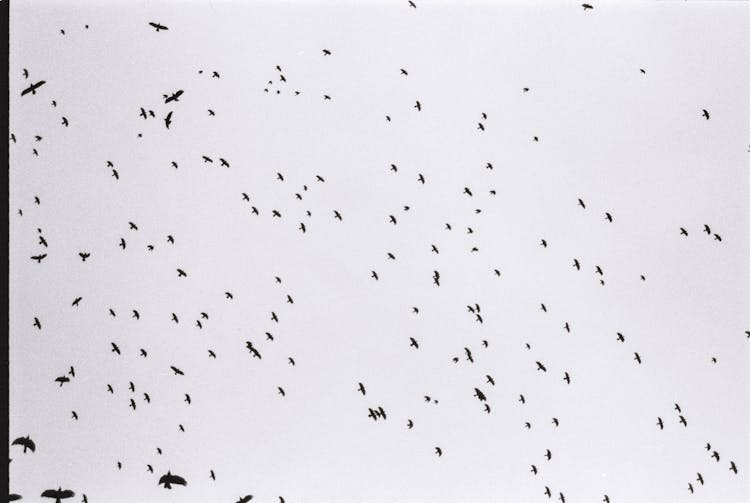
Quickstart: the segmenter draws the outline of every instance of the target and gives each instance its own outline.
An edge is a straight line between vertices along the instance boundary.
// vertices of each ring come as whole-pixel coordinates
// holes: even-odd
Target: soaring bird
[[[593,6],[591,4],[585,3],[581,5],[582,6],[584,10],[589,10],[593,9]]]
[[[551,451],[548,449],[546,449],[546,451],[545,456],[548,461],[551,460]]]
[[[178,475],[173,475],[169,470],[168,473],[160,477],[158,482],[158,486],[163,484],[165,489],[172,489],[172,485],[179,485],[186,486],[187,484],[186,480]]]
[[[480,390],[478,388],[474,388],[475,392],[473,396],[474,396],[480,401],[486,401],[486,397],[484,393]]]
[[[709,120],[710,116],[709,112],[705,109],[703,109],[702,112],[702,116],[705,117],[706,120]]]
[[[685,420],[684,416],[680,415],[679,418],[681,419],[678,421],[686,427],[687,425],[686,418]]]
[[[253,499],[253,495],[246,495],[239,498],[236,503],[247,503]]]
[[[17,438],[13,441],[11,445],[19,445],[23,446],[23,453],[26,453],[28,449],[35,453],[35,445],[34,441],[28,436],[25,437],[21,437]]]
[[[168,27],[165,26],[161,24],[154,22],[149,22],[148,24],[154,28],[155,28],[156,32],[158,32],[162,30],[168,30]]]
[[[622,333],[618,332],[617,333],[617,340],[621,342],[625,342],[625,339]]]
[[[417,100],[414,106],[418,111],[421,111],[421,104],[419,100]]]
[[[656,423],[659,427],[659,428],[663,430],[664,426],[662,419],[659,417],[657,417],[657,423]]]
[[[173,112],[171,110],[164,119],[166,129],[170,129],[169,128],[172,122],[172,116]]]
[[[21,96],[31,93],[32,95],[36,94],[36,90],[40,87],[46,83],[46,81],[39,81],[39,82],[32,84],[21,92]]]
[[[568,373],[569,372],[565,372],[563,380],[567,382],[567,384],[570,384],[570,377]]]
[[[111,352],[113,352],[119,355],[121,354],[119,347],[116,343],[112,342],[111,343]]]
[[[702,485],[704,485],[704,480],[701,474],[701,473],[698,472],[696,481],[697,481]]]
[[[358,391],[362,393],[363,397],[366,393],[366,391],[364,385],[360,382],[358,384]]]
[[[635,352],[634,355],[634,360],[637,361],[638,364],[641,364],[641,358],[638,352]]]
[[[51,498],[55,498],[55,503],[60,503],[62,499],[72,498],[76,494],[71,490],[67,489],[63,490],[59,486],[58,489],[48,489],[41,493],[41,497]]]
[[[439,457],[442,456],[442,449],[439,447],[435,447],[435,451],[436,453]]]
[[[687,237],[688,235],[688,233],[686,229],[682,227],[680,227],[680,234]]]
[[[547,371],[546,367],[541,363],[542,362],[536,361],[537,366],[537,370],[540,370],[545,372]]]
[[[734,461],[730,461],[730,465],[729,469],[735,473],[736,475],[738,472],[736,465]]]
[[[178,368],[174,366],[170,366],[175,375],[184,375],[183,371],[182,371]]]
[[[578,205],[582,207],[584,210],[586,207],[584,201],[580,198],[578,198]]]
[[[408,429],[412,429],[414,424],[412,420],[410,419],[408,419],[407,422],[407,427]]]
[[[60,383],[60,387],[62,387],[64,383],[66,383],[70,381],[70,380],[68,377],[64,376],[60,376],[55,379],[55,381]]]
[[[410,337],[410,347],[415,347],[413,348],[418,349],[419,347],[419,345],[417,341],[412,337]]]
[[[87,261],[85,260],[90,257],[90,253],[83,252],[79,252],[78,254],[83,262]]]
[[[182,90],[178,90],[170,95],[164,94],[163,97],[165,100],[165,104],[166,104],[173,101],[175,102],[179,101],[180,96],[185,92]]]

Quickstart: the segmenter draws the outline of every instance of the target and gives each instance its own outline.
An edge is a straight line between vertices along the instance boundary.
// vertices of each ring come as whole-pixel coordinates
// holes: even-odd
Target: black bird
[[[684,417],[685,416],[680,415],[680,420],[678,421],[686,427],[687,425],[687,423]]]
[[[169,95],[169,96],[165,94],[163,96],[165,100],[165,104],[166,104],[173,101],[178,102],[180,97],[184,92],[183,90],[179,90]]]
[[[72,417],[74,420],[78,420],[78,413],[77,415],[76,411],[72,411]]]
[[[246,341],[246,345],[247,349],[251,352],[252,356],[259,359],[263,359],[262,358],[260,354],[250,341]]]
[[[734,461],[730,461],[730,465],[729,469],[735,473],[736,475],[738,472],[736,465]]]
[[[229,168],[230,166],[230,165],[227,160],[223,158],[219,158],[221,166]]]
[[[573,264],[576,269],[580,271],[580,264],[578,260],[579,259],[574,259]]]
[[[209,349],[208,351],[209,357],[216,359],[216,355],[214,351]]]
[[[156,32],[158,32],[162,30],[168,30],[168,27],[165,26],[161,24],[154,22],[149,22],[148,24],[153,27],[155,28]]]
[[[680,234],[686,236],[688,236],[688,234],[687,230],[681,227],[680,228]]]
[[[360,382],[358,384],[358,391],[360,391],[361,392],[363,396],[367,393],[366,392],[364,385]]]
[[[693,487],[691,483],[688,484],[688,490],[692,493],[690,494],[694,493],[694,491]]]
[[[492,385],[493,387],[495,384],[495,382],[491,375],[486,375],[486,381],[487,383]]]
[[[71,490],[67,489],[63,490],[59,486],[57,490],[53,489],[48,489],[41,493],[41,497],[51,498],[55,498],[55,503],[61,503],[61,500],[71,498],[75,496],[75,493]]]
[[[331,51],[327,49],[323,49],[323,55],[327,56],[331,55]]]
[[[585,3],[581,5],[582,6],[584,10],[589,10],[593,9],[593,6],[589,4]]]
[[[552,420],[552,422],[556,427],[559,426],[559,421],[558,419],[553,417]]]
[[[144,108],[142,107],[141,106],[139,116],[143,117],[144,121],[145,120],[149,117],[148,116]]]
[[[112,347],[111,352],[116,352],[119,356],[121,354],[120,350],[117,344],[113,342],[112,341],[111,346]]]
[[[90,257],[90,253],[84,252],[79,252],[78,254],[84,263],[86,260],[86,259]]]
[[[187,275],[183,269],[177,268],[178,276],[179,277],[187,277]]]
[[[375,279],[377,281],[379,278],[377,272],[373,270],[372,272],[371,270],[371,277]]]
[[[696,480],[702,485],[704,485],[704,480],[701,474],[698,471],[697,475],[697,479]]]
[[[480,401],[486,401],[486,397],[484,393],[480,390],[478,388],[474,388],[475,392],[473,396],[474,396]]]
[[[171,110],[167,115],[164,120],[166,128],[167,129],[169,129],[170,125],[172,122],[171,118],[173,113]]]
[[[70,381],[70,380],[67,376],[56,377],[55,381],[60,383],[60,387],[62,387],[64,383],[66,383]]]
[[[474,361],[473,359],[471,350],[465,347],[464,349],[467,357],[467,360],[473,363]]]
[[[436,453],[439,457],[442,456],[442,449],[439,447],[435,447],[435,451]]]
[[[622,333],[618,332],[617,333],[617,340],[621,342],[625,342],[625,339]]]
[[[568,322],[566,322],[564,326],[564,328],[569,334],[570,332],[570,327]]]
[[[34,317],[34,322],[33,326],[37,327],[39,331],[42,327],[41,326],[40,320],[36,317]]]
[[[187,484],[186,480],[178,475],[173,475],[169,470],[168,473],[160,477],[158,485],[162,485],[163,483],[165,489],[172,489],[172,485],[179,485],[186,486]]]
[[[421,104],[419,100],[417,100],[415,105],[413,106],[419,111],[421,111]]]
[[[418,342],[412,337],[410,337],[410,347],[415,347],[413,348],[418,349],[419,347]]]
[[[412,429],[414,424],[412,420],[410,419],[408,419],[407,423],[407,427],[408,429]]]
[[[36,94],[36,90],[40,87],[46,83],[46,81],[39,81],[39,82],[32,84],[21,92],[21,96],[23,96],[29,93],[34,94]]]
[[[546,367],[541,363],[542,362],[536,361],[537,366],[537,370],[540,370],[545,372],[547,371]]]
[[[635,351],[634,356],[634,360],[637,361],[638,364],[641,364],[641,358],[637,351],[636,353]]]
[[[26,453],[28,449],[35,453],[35,445],[34,441],[28,436],[25,437],[21,437],[17,438],[13,441],[11,445],[19,445],[23,446],[23,453]]]
[[[676,411],[681,413],[682,412],[681,410],[681,406],[680,408],[679,404],[675,403],[674,406],[674,410],[676,410]]]
[[[283,396],[285,396],[285,392],[283,388],[281,387],[277,387],[278,393]]]
[[[112,395],[114,392],[112,386],[109,384],[107,384],[107,391],[111,393]]]
[[[46,259],[47,253],[43,254],[32,256],[30,258],[37,261],[37,263],[41,263],[41,262],[45,257]]]
[[[663,430],[664,426],[662,419],[659,417],[657,417],[657,424],[659,427],[659,428]]]
[[[721,242],[722,240],[721,236],[717,234],[714,234],[714,240]]]
[[[714,450],[711,456],[712,457],[715,459],[716,459],[717,464],[720,460],[720,456],[718,452]]]
[[[711,228],[706,224],[704,224],[704,232],[708,234],[709,235],[711,235]]]
[[[210,472],[210,478],[215,481],[216,479],[215,474],[213,469],[211,469]]]
[[[567,384],[570,384],[570,377],[568,373],[569,372],[565,372],[563,380],[567,382]]]
[[[239,498],[236,503],[247,503],[253,499],[253,495],[246,495]]]
[[[586,207],[584,201],[580,198],[578,198],[578,205],[582,207],[584,210]]]
[[[538,472],[536,466],[532,464],[531,466],[531,470],[530,470],[535,476]]]
[[[134,410],[136,410],[136,405],[135,401],[131,398],[130,400],[130,404],[129,406]]]
[[[609,221],[611,223],[613,221],[612,217],[610,213],[606,212],[605,215],[605,219]]]
[[[119,245],[123,250],[126,249],[126,242],[123,237],[122,239],[121,237]]]
[[[706,118],[706,120],[709,120],[710,116],[709,112],[705,109],[703,109],[702,112],[702,116]]]
[[[178,368],[174,366],[170,366],[170,367],[173,371],[175,375],[184,375],[183,371],[182,371]]]
[[[548,461],[551,460],[551,451],[548,449],[546,449],[545,457],[546,457]]]

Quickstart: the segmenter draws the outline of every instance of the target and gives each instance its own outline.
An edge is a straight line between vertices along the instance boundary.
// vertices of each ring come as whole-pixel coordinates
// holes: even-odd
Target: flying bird
[[[34,453],[36,447],[34,441],[28,436],[25,437],[21,437],[17,438],[13,441],[11,445],[21,445],[23,448],[23,453],[26,453],[28,449]]]
[[[154,22],[149,22],[148,24],[154,28],[155,28],[155,31],[158,32],[162,30],[168,30],[168,27],[158,23]]]
[[[158,486],[163,484],[165,489],[172,489],[172,485],[179,485],[186,486],[187,484],[186,480],[178,475],[173,475],[169,470],[168,473],[161,476],[158,482]]]
[[[33,94],[31,95],[36,94],[36,90],[46,83],[46,81],[39,81],[39,82],[32,84],[21,92],[21,96],[23,96],[30,93]]]
[[[58,489],[48,489],[41,493],[41,497],[55,499],[55,503],[61,503],[61,500],[71,498],[75,496],[75,493],[71,490],[67,489],[63,490],[59,486]]]

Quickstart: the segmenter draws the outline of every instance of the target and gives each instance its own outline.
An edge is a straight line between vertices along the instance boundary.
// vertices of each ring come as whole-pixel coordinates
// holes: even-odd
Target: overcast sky
[[[575,2],[462,2],[389,0],[382,2],[99,2],[13,1],[10,10],[10,215],[10,437],[32,436],[36,453],[10,446],[10,490],[34,502],[46,488],[68,487],[93,502],[232,502],[249,493],[258,501],[325,502],[546,502],[545,486],[568,501],[657,502],[737,502],[750,500],[750,243],[750,6],[744,1],[594,2],[592,11]],[[185,477],[189,485],[166,490],[156,483],[167,470]],[[61,387],[54,381],[72,366],[76,376]],[[367,411],[380,405],[388,415],[374,422]],[[486,394],[490,414],[473,394],[476,387]],[[717,463],[703,447],[708,441],[722,456]],[[263,359],[252,358],[244,342],[251,340]],[[466,308],[479,303],[483,323]],[[42,79],[35,95],[20,91]],[[184,89],[177,103],[162,97]],[[28,257],[47,253],[40,265]],[[158,33],[149,21],[169,27]]]

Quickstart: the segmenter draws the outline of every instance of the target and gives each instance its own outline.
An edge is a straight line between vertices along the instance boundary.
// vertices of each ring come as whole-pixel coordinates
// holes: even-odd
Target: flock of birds
[[[134,105],[134,116],[143,121],[160,120],[167,131],[180,117],[179,110],[181,99],[190,94],[190,89],[175,89],[163,93],[161,99],[168,110],[160,112],[148,106]],[[102,392],[118,398],[123,408],[133,413],[151,404],[152,398],[147,388],[134,380],[122,386],[112,382],[101,382]],[[161,237],[161,242],[135,239],[139,229],[138,222],[122,222],[122,236],[110,246],[123,252],[135,249],[148,255],[161,246],[176,247],[180,236],[168,234]],[[262,339],[238,341],[237,349],[245,352],[250,362],[262,359],[275,340],[274,327],[281,324],[280,308],[269,311]],[[58,102],[50,97],[56,83],[33,77],[27,69],[22,69],[21,78],[26,82],[20,95],[23,100],[36,100],[57,109]],[[490,403],[496,380],[494,375],[478,372],[476,386],[465,391],[476,399],[484,414],[496,414],[497,406]],[[35,225],[37,238],[28,256],[42,269],[58,251],[41,228]],[[391,420],[402,421],[407,431],[418,427],[413,417],[395,417],[387,412],[382,403],[362,405],[362,414],[374,422]],[[476,203],[475,215],[483,213],[482,204],[498,194],[494,187],[456,187],[457,196]],[[529,364],[542,373],[554,372],[565,386],[575,386],[575,369],[558,368],[554,363],[528,356]],[[262,207],[245,191],[236,194],[252,218],[286,219],[279,209]],[[146,347],[134,348],[117,340],[110,340],[106,352],[113,358],[150,358],[150,350]],[[171,312],[163,313],[175,325],[188,322],[201,331],[213,318],[209,312],[202,311],[186,316]],[[464,362],[474,364],[477,353],[489,348],[490,340],[481,338],[476,347],[464,346],[449,356],[453,364]],[[397,260],[397,250],[383,250],[384,263],[361,272],[373,282],[387,281],[387,264]],[[708,458],[726,466],[727,476],[736,476],[742,471],[731,457],[732,447],[728,446],[728,455],[723,457],[710,442],[705,444]],[[605,270],[599,263],[585,264],[579,257],[570,257],[570,267],[577,272],[589,271],[602,287],[607,286]],[[671,426],[688,428],[688,417],[678,403],[674,403],[675,417],[668,419],[654,415],[655,428],[662,430]],[[83,503],[89,500],[84,492],[58,486],[41,491],[41,497],[60,502],[79,495]],[[169,469],[154,478],[154,483],[170,491],[188,486],[187,479]],[[11,458],[33,455],[37,448],[34,440],[25,433],[11,442]],[[315,185],[329,183],[322,174],[313,174],[309,181],[289,191],[297,201],[302,201],[315,190]],[[720,245],[723,239],[712,224],[704,224],[703,228],[695,231],[688,226],[675,229],[683,238],[690,238],[692,232],[700,232]],[[445,221],[442,231],[449,233],[463,233],[468,240],[475,240],[479,232],[472,223],[460,225]],[[262,92],[279,94],[288,82],[281,66],[277,64],[275,79],[268,80]],[[60,388],[75,387],[76,370],[72,363],[67,370],[49,384]],[[529,466],[530,476],[541,477],[543,463],[551,462],[553,455],[551,448],[547,448]],[[205,153],[196,162],[234,169],[224,154]],[[201,368],[181,368],[176,362],[163,370],[175,378],[175,389],[180,386],[179,380],[188,373],[199,373]],[[565,490],[540,483],[540,496],[566,503]],[[479,325],[484,324],[486,315],[478,301],[466,304],[466,313]],[[400,210],[384,216],[384,225],[397,227],[412,207],[405,204]],[[712,483],[697,471],[694,480],[685,481],[685,492],[693,493],[702,485]],[[125,313],[111,306],[106,314],[112,318],[126,315],[137,322],[142,316],[137,308]],[[427,280],[435,288],[446,288],[437,264]],[[310,233],[311,210],[307,210],[295,230],[303,234]],[[404,336],[404,351],[420,351],[420,341],[414,336]],[[154,21],[144,23],[161,36],[169,36],[169,25]],[[648,364],[648,357],[635,348],[629,348],[635,366]],[[115,184],[123,176],[113,161],[103,160]],[[617,225],[615,210],[601,210],[603,225]],[[477,134],[485,134],[489,114],[480,112],[476,125]],[[49,329],[40,314],[28,322],[38,333]],[[175,263],[173,274],[180,281],[189,281],[190,271]],[[368,398],[366,382],[353,381],[352,392]],[[327,218],[343,223],[346,217],[340,208],[331,208]],[[96,259],[94,252],[82,248],[76,254],[82,263]],[[441,254],[441,246],[434,241],[423,244],[433,258]],[[583,196],[574,196],[570,202],[582,211],[590,211]],[[188,407],[193,401],[190,390],[175,391]],[[450,451],[437,443],[432,449],[436,457],[450,456]],[[38,135],[33,138],[32,156],[38,156],[43,137]],[[228,303],[234,302],[234,293],[230,289],[215,294]],[[418,115],[429,105],[416,98],[411,108]],[[708,110],[696,107],[696,120],[709,120],[711,116]],[[412,182],[424,186],[430,182],[423,173],[417,173]],[[204,358],[215,360],[219,357],[213,347],[205,347]],[[629,346],[624,334],[616,331],[613,343]],[[574,330],[571,322],[561,319],[560,330],[569,334]],[[503,275],[499,267],[485,271],[488,276],[500,280]],[[85,301],[84,296],[76,296],[69,305],[79,310]],[[86,415],[71,409],[71,421],[86,421]],[[291,292],[283,292],[284,304],[291,306],[296,302]],[[467,254],[480,254],[479,247],[472,242],[467,245]],[[292,367],[296,366],[295,355],[285,355],[284,364]],[[144,473],[155,474],[154,461],[143,465]],[[215,481],[217,476],[212,467],[205,467],[206,477]],[[60,115],[60,125],[75,128],[75,123]],[[320,49],[321,58],[336,57],[331,49]],[[548,421],[556,428],[562,427],[563,419],[552,417]],[[431,395],[424,395],[424,402],[437,405],[440,401]],[[281,276],[274,276],[272,281],[279,289],[285,286]],[[281,184],[289,184],[282,172],[276,172],[276,181]],[[526,404],[527,396],[520,392],[516,399],[520,407]],[[391,164],[386,169],[395,176],[399,174],[399,165]],[[546,237],[539,237],[539,246],[546,249],[550,246]],[[247,503],[254,497],[248,494],[238,498],[237,503]],[[283,399],[288,392],[283,386],[277,386],[276,392]],[[395,68],[402,77],[409,78],[408,68]],[[548,304],[541,302],[538,309],[544,316],[548,311]],[[414,316],[420,316],[420,306],[408,306]],[[219,71],[211,70],[209,79],[221,79]],[[532,421],[525,421],[519,428],[532,430]],[[22,499],[20,494],[9,494],[9,502]],[[181,423],[174,426],[181,433],[186,433],[186,426]],[[602,502],[615,501],[607,494],[601,494]],[[533,355],[532,344],[525,343],[525,351]],[[519,89],[522,94],[532,93],[530,86]],[[35,195],[32,203],[38,206],[44,203]],[[331,94],[322,94],[321,100],[332,101]],[[9,141],[14,145],[18,139],[11,132]],[[646,274],[640,274],[636,281],[646,282]],[[206,113],[211,118],[217,114],[210,107]],[[585,11],[595,8],[585,2],[582,6]],[[17,217],[24,217],[23,208],[17,208]],[[416,10],[417,4],[409,0],[407,6]],[[178,161],[171,161],[171,168],[179,169]],[[488,161],[484,169],[493,170],[493,163]],[[392,116],[385,114],[385,122],[392,123]],[[156,455],[163,455],[162,448],[155,447]],[[116,469],[122,470],[122,463],[117,460]],[[539,136],[533,136],[530,141],[539,142]],[[278,496],[278,502],[285,503],[284,496]],[[647,70],[640,68],[638,72],[645,76]],[[295,90],[293,95],[300,96],[301,90]]]

